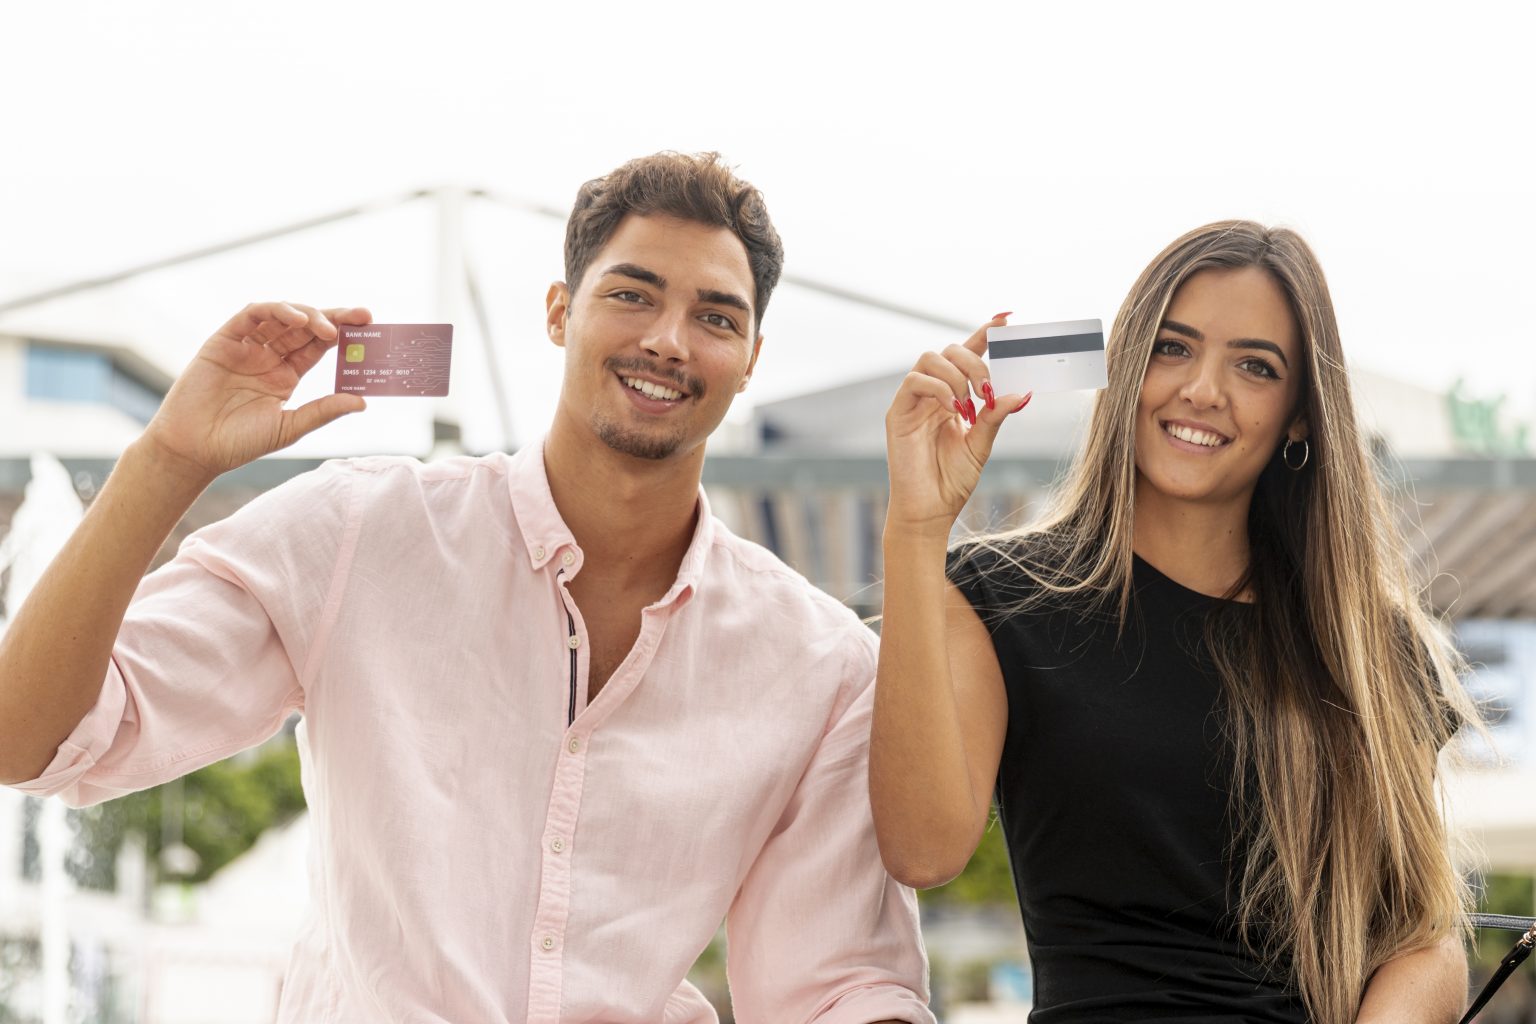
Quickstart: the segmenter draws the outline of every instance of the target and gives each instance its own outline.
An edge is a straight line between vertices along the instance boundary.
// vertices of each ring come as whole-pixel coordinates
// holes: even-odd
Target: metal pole
[[[437,252],[436,318],[439,323],[458,323],[465,284],[466,266],[464,254],[464,223],[465,189],[445,185],[432,193],[436,202],[438,223]],[[433,432],[437,433],[437,422],[462,427],[462,420],[458,410],[459,382],[467,379],[461,358],[454,361],[450,376],[449,397],[435,399],[433,409]]]
[[[489,314],[472,265],[466,255],[464,263],[465,283],[471,307],[474,312],[481,337],[489,378],[502,435],[502,451],[513,451],[514,435],[510,406],[490,325]]]
[[[64,807],[60,801],[51,798],[41,801],[38,820],[38,834],[41,880],[41,955],[43,998],[42,1024],[67,1024],[70,983],[70,947],[65,908],[69,887],[64,864],[68,840]]]
[[[924,310],[890,301],[874,295],[830,284],[811,278],[795,274],[783,274],[781,282],[854,304],[969,334],[976,329],[976,324],[956,318],[943,316]],[[473,193],[505,207],[551,219],[564,220],[570,215],[568,210],[487,191]]]
[[[399,196],[353,207],[152,261],[131,266],[113,273],[81,280],[0,301],[0,315],[60,298],[116,284],[144,274],[217,255],[347,219],[376,212],[409,202],[429,193],[419,190]]]

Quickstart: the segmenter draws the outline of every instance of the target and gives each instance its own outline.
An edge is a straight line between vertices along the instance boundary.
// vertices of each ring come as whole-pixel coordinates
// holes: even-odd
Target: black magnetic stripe
[[[1081,334],[1025,339],[1017,339],[989,342],[989,356],[994,359],[1015,357],[1095,351],[1102,351],[1105,347],[1103,333],[1098,332],[1089,334]]]

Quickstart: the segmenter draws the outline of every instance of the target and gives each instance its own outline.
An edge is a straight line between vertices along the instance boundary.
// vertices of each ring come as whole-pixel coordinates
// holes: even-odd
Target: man
[[[657,154],[583,186],[567,228],[566,279],[548,290],[548,335],[567,355],[559,407],[547,440],[517,453],[435,463],[376,457],[327,463],[189,538],[173,562],[139,582],[157,547],[211,479],[364,405],[358,396],[333,395],[284,411],[297,380],[336,342],[336,324],[369,323],[369,312],[268,303],[249,306],[207,342],[133,445],[0,644],[0,777],[28,792],[85,804],[160,783],[269,737],[295,709],[313,827],[312,911],[288,970],[281,1021],[714,1021],[714,1012],[683,976],[728,913],[732,998],[739,1021],[930,1021],[913,896],[883,873],[864,788],[875,644],[854,615],[712,518],[699,484],[706,440],[750,378],[783,252],[759,194],[710,156]]]

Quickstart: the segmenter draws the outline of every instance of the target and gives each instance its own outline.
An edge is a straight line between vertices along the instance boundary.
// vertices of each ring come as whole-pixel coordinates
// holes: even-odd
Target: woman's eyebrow
[[[1177,321],[1169,319],[1165,319],[1162,324],[1163,329],[1168,329],[1187,336],[1197,341],[1205,341],[1205,335],[1197,329]]]
[[[1233,339],[1226,344],[1230,348],[1263,350],[1273,353],[1288,370],[1288,361],[1278,345],[1268,340],[1254,338]],[[1203,332],[1191,326],[1166,318],[1162,323],[1162,327],[1201,342],[1206,340]]]
[[[1268,351],[1277,356],[1284,366],[1288,369],[1288,362],[1281,348],[1273,342],[1261,339],[1235,339],[1227,343],[1227,348],[1248,349],[1254,349]]]

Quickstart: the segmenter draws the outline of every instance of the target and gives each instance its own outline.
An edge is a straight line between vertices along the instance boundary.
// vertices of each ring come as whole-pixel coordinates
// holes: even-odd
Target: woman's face
[[[1140,393],[1135,436],[1138,488],[1150,487],[1161,496],[1181,501],[1218,504],[1247,503],[1261,471],[1287,437],[1298,440],[1306,436],[1306,423],[1297,413],[1304,362],[1299,331],[1282,288],[1269,273],[1257,266],[1232,269],[1205,269],[1189,277],[1176,292],[1155,341]]]

